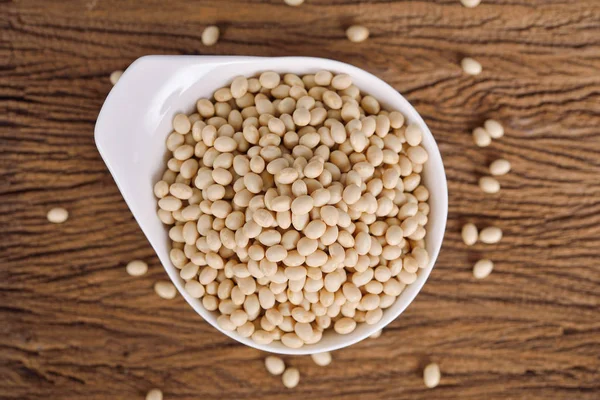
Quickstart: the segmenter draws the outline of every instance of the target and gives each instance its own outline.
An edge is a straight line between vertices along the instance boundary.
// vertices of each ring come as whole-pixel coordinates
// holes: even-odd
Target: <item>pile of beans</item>
[[[374,97],[360,93],[349,75],[320,71],[303,76],[265,72],[256,78],[236,77],[229,86],[215,90],[212,99],[199,99],[195,114],[176,114],[166,145],[172,156],[161,179],[153,188],[158,200],[158,217],[170,227],[169,236],[172,241],[171,261],[180,271],[187,293],[201,300],[205,309],[219,313],[217,321],[220,327],[265,345],[277,339],[292,349],[318,342],[330,326],[339,334],[350,334],[359,323],[375,324],[407,286],[416,280],[418,271],[428,265],[429,257],[424,244],[429,211],[427,188],[421,184],[421,173],[429,155],[421,145],[422,133],[416,124],[406,125],[404,116],[398,111],[385,111]]]

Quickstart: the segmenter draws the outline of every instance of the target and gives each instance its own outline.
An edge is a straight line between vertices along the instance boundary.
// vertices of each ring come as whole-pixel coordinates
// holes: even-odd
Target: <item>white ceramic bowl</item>
[[[375,76],[351,65],[327,59],[304,57],[286,57],[276,58],[221,56],[147,56],[138,59],[127,69],[109,94],[100,112],[95,129],[95,140],[99,151],[135,218],[154,249],[169,276],[181,294],[197,313],[217,329],[241,343],[265,351],[284,354],[309,354],[334,350],[356,343],[384,327],[401,314],[414,299],[430,274],[442,243],[447,217],[447,183],[440,153],[431,132],[417,112],[396,90]],[[393,305],[385,311],[382,319],[375,325],[359,324],[354,332],[342,336],[330,330],[319,343],[291,350],[278,342],[267,345],[257,344],[249,338],[243,338],[236,333],[221,330],[216,323],[216,314],[205,310],[200,301],[188,295],[184,289],[184,282],[170,260],[168,232],[156,215],[157,201],[153,194],[153,185],[162,176],[166,159],[166,137],[172,130],[172,119],[178,112],[192,113],[198,98],[209,97],[218,88],[229,85],[233,77],[238,75],[251,76],[266,70],[287,73],[305,74],[323,70],[349,74],[360,89],[376,98],[388,109],[401,111],[410,123],[417,123],[424,133],[423,145],[430,155],[422,173],[425,184],[430,192],[430,212],[425,245],[431,257],[428,267],[420,271],[417,280],[406,288]]]

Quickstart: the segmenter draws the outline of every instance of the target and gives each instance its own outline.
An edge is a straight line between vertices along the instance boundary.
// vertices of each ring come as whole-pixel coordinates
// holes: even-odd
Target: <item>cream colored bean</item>
[[[217,319],[217,323],[221,329],[225,330],[226,331],[232,331],[236,329],[236,328],[235,324],[231,321],[229,316],[227,315],[220,315]]]
[[[358,43],[361,42],[365,41],[369,36],[369,32],[368,28],[365,27],[360,25],[354,25],[347,28],[346,33],[347,38],[352,42]]]
[[[334,76],[332,80],[331,85],[334,89],[339,90],[343,90],[349,88],[352,84],[352,79],[349,75],[345,74],[339,74],[335,76]]]
[[[251,336],[254,332],[255,331],[255,327],[253,323],[249,321],[244,324],[236,329],[237,333],[241,336],[246,338]]]
[[[279,183],[280,184],[291,184],[298,179],[298,171],[294,168],[283,168],[283,169],[276,173],[275,174],[275,182]]]
[[[310,123],[311,117],[310,111],[308,109],[304,108],[298,108],[293,112],[292,116],[294,123],[298,126],[306,126]]]
[[[493,244],[498,243],[502,239],[503,233],[501,229],[497,227],[487,227],[482,229],[479,235],[479,240],[487,244]]]
[[[497,139],[503,136],[504,134],[504,129],[502,125],[497,121],[495,120],[489,119],[484,122],[484,127],[485,129],[493,139]]]
[[[259,80],[259,81],[263,88],[272,89],[278,86],[280,82],[280,76],[276,72],[268,71],[269,72],[264,72],[260,75]]]
[[[127,273],[132,276],[140,276],[144,275],[147,272],[148,268],[148,264],[141,260],[133,260],[127,264],[126,269]]]
[[[267,210],[263,209],[259,209],[254,212],[252,216],[254,221],[259,227],[266,228],[271,227],[275,221],[273,215]],[[248,236],[251,237],[252,232],[247,232]]]
[[[156,197],[160,199],[163,198],[169,194],[169,184],[166,182],[161,180],[156,183],[154,187],[154,193]]]
[[[469,8],[473,8],[479,5],[481,1],[482,0],[460,0],[463,6]]]
[[[338,333],[343,335],[348,334],[354,331],[356,327],[356,321],[350,318],[344,317],[335,322],[334,326],[334,330]]]
[[[422,139],[422,132],[420,128],[417,124],[409,124],[406,129],[404,135],[408,144],[411,146],[417,146],[421,143]]]
[[[282,376],[282,382],[285,387],[290,389],[294,388],[298,385],[300,378],[300,374],[297,368],[289,368],[285,370]],[[286,0],[286,2],[297,2],[300,0]],[[282,335],[282,343],[285,336],[286,335]]]
[[[282,246],[280,245],[276,245],[271,247],[266,251],[265,255],[268,260],[272,262],[277,262],[281,261],[285,259],[287,255],[287,250]]]
[[[177,292],[175,287],[171,282],[163,281],[159,281],[154,284],[154,289],[157,295],[164,299],[173,299],[176,295]]]
[[[473,245],[477,242],[478,238],[478,231],[477,227],[473,224],[472,223],[468,223],[463,226],[461,233],[462,239],[464,243],[468,246],[472,246]]]
[[[375,332],[369,336],[369,338],[376,339],[380,337],[382,333],[382,330],[379,330]]]
[[[473,274],[476,279],[483,279],[487,277],[492,272],[494,265],[492,261],[488,259],[483,259],[476,262],[473,268]]]
[[[148,400],[163,400],[163,394],[161,390],[156,388],[155,389],[151,389],[146,395],[145,399]]]
[[[479,186],[482,191],[489,194],[494,194],[500,191],[500,184],[495,178],[487,176],[486,176],[479,178]]]
[[[312,239],[318,239],[324,234],[327,227],[325,223],[323,221],[319,220],[314,220],[309,223],[308,224],[304,230],[304,233],[307,238]]]
[[[298,337],[300,339],[304,342],[309,341],[311,340],[314,334],[311,324],[307,323],[296,323],[294,327],[294,331]]]
[[[202,33],[201,38],[202,44],[206,46],[212,46],[216,44],[218,42],[220,34],[219,28],[216,26],[207,26]]]
[[[221,136],[223,137],[218,137],[214,142],[214,146],[216,150],[223,153],[232,152],[237,148],[237,144],[235,140],[233,138],[229,137]]]
[[[414,163],[417,164],[423,164],[428,161],[428,156],[427,152],[423,148],[419,146],[414,146],[416,147],[410,147],[407,151],[408,158]]]
[[[489,133],[484,128],[478,127],[473,130],[473,138],[476,145],[480,147],[486,147],[490,145],[491,143],[491,137]]]
[[[196,299],[198,299],[204,296],[205,290],[201,283],[197,281],[189,281],[185,283],[185,291],[191,296]]]
[[[270,344],[273,340],[273,339],[272,335],[268,332],[261,329],[262,330],[256,330],[251,336],[251,337],[256,343],[265,345]]]
[[[268,372],[273,375],[282,375],[285,370],[285,365],[284,361],[280,358],[276,356],[268,356],[265,360],[265,366]]]
[[[293,266],[285,268],[285,276],[290,280],[300,280],[305,278],[307,273],[307,271],[305,267],[301,266]]]
[[[173,196],[167,196],[159,200],[158,204],[160,208],[166,211],[171,211],[171,212],[179,210],[181,208],[182,204],[181,200]],[[65,219],[66,221],[66,216],[62,222],[61,220],[62,223]],[[64,216],[64,213],[60,214]],[[68,213],[67,216],[68,218]]]
[[[417,248],[413,248],[412,254],[417,263],[417,264],[419,268],[426,268],[429,262],[429,254],[426,249],[418,247]]]
[[[511,169],[511,165],[509,161],[504,159],[497,159],[490,164],[489,168],[491,175],[498,176],[504,175],[508,173]]]
[[[461,62],[461,66],[464,72],[470,75],[477,75],[481,73],[482,71],[482,66],[479,62],[472,58],[468,57],[465,57]]]
[[[322,352],[324,353],[319,353],[311,354],[311,358],[315,363],[316,364],[320,366],[328,366],[332,361],[332,357],[330,352]]]
[[[69,212],[65,209],[60,207],[56,207],[49,210],[47,216],[48,221],[57,224],[63,223],[67,220],[69,216]],[[176,205],[174,204],[171,205],[171,202],[168,202],[172,209]],[[167,204],[163,203],[162,209],[164,209]],[[165,210],[168,211],[176,211],[174,210]],[[159,200],[162,201],[163,199]],[[159,204],[160,207],[160,201]],[[177,200],[179,199],[174,199]]]
[[[234,78],[231,84],[230,89],[233,98],[238,99],[242,98],[248,91],[248,81],[246,77],[242,76],[238,76]]]
[[[121,77],[123,73],[123,71],[119,70],[114,70],[110,75],[109,79],[111,83],[111,84],[115,85]]]
[[[413,272],[409,272],[405,270],[402,270],[398,275],[398,279],[403,283],[407,285],[413,283],[417,278],[417,274]]]
[[[300,348],[304,345],[304,341],[295,333],[287,333],[283,335],[282,334],[281,341],[286,347],[293,348],[295,349]],[[290,370],[291,369],[287,369],[283,376],[284,380],[284,384],[285,384],[286,372]],[[294,385],[290,387],[294,387],[296,385]]]
[[[440,369],[438,365],[433,362],[425,367],[423,374],[424,383],[427,388],[433,388],[439,385],[441,377]]]
[[[181,134],[186,134],[190,131],[191,127],[191,124],[187,115],[185,114],[177,114],[174,118],[173,123],[173,127],[175,131]]]
[[[303,215],[307,214],[312,210],[314,202],[311,196],[306,195],[302,195],[293,200],[291,204],[291,210],[293,214],[298,215]]]

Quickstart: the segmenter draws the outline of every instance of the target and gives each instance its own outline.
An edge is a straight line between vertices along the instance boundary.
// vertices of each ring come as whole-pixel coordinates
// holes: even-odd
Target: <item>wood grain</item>
[[[162,387],[166,399],[301,399],[312,398],[375,399],[599,399],[600,392],[600,2],[596,0],[486,0],[476,9],[465,9],[457,0],[409,1],[307,0],[302,7],[290,8],[278,0],[254,1],[6,0],[0,1],[0,174],[0,264],[0,399],[137,399],[152,387]],[[444,159],[449,181],[450,209],[447,234],[436,268],[415,303],[379,337],[336,352],[331,368],[318,368],[308,357],[286,358],[287,363],[301,369],[301,383],[295,390],[284,390],[278,378],[265,373],[262,353],[229,340],[202,321],[180,297],[172,301],[161,300],[152,291],[154,281],[167,277],[127,208],[94,145],[92,127],[109,88],[109,74],[145,54],[192,54],[303,55],[327,57],[355,64],[388,81],[414,104],[434,132]],[[467,221],[501,226],[506,236],[498,245],[477,245],[468,249],[460,242],[460,226]],[[480,193],[476,183],[490,161],[500,156],[510,159],[514,171],[501,179],[502,191],[494,197]],[[483,150],[474,146],[469,132],[490,116],[504,122],[507,135]],[[442,384],[432,391],[424,388],[420,370],[431,359],[441,364]],[[353,22],[368,25],[373,36],[363,44],[352,44],[344,38],[344,28]],[[490,278],[476,282],[471,273],[472,262],[485,255],[497,265]],[[216,22],[223,29],[220,43],[205,49],[199,40],[203,27]],[[152,267],[145,277],[131,278],[123,267],[132,258],[144,258]],[[478,77],[465,76],[457,65],[465,54],[482,62],[484,72]],[[65,206],[72,215],[64,225],[51,225],[44,215],[53,206]]]

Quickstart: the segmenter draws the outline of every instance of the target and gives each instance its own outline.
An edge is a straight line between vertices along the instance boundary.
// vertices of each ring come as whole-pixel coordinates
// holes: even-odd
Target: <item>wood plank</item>
[[[161,387],[166,398],[297,399],[305,398],[376,399],[530,399],[598,399],[600,392],[600,264],[600,3],[595,0],[485,1],[477,9],[464,9],[457,0],[411,1],[308,0],[301,7],[290,8],[278,0],[167,1],[97,0],[25,0],[0,2],[0,175],[0,226],[0,399],[80,398],[142,398],[151,387]],[[285,357],[287,363],[301,369],[301,384],[291,391],[263,369],[264,353],[245,347],[221,335],[198,316],[180,297],[168,302],[155,296],[151,285],[166,275],[129,211],[94,146],[93,130],[98,111],[111,87],[108,75],[146,54],[228,54],[272,56],[301,55],[333,58],[356,65],[388,81],[414,104],[432,130],[440,146],[449,179],[450,211],[446,238],[436,267],[418,298],[380,337],[334,353],[332,367],[320,369],[307,357]],[[464,247],[459,234],[464,222],[500,226],[506,235],[500,244]],[[502,193],[491,197],[480,192],[476,183],[490,161],[501,156],[510,159],[514,170],[501,179]],[[473,146],[470,131],[489,117],[504,123],[507,135],[483,150]],[[442,384],[431,392],[423,387],[421,369],[430,359],[441,364]],[[497,265],[489,279],[475,282],[471,272],[473,262],[485,255]],[[345,39],[344,28],[354,22],[371,28],[371,39],[355,45]],[[216,23],[223,29],[218,45],[207,49],[199,42],[203,27]],[[472,55],[485,66],[478,77],[464,76],[458,64],[464,55]],[[134,257],[148,261],[150,272],[141,278],[128,277],[123,266]],[[63,226],[47,223],[46,212],[54,206],[65,206],[72,216]]]

